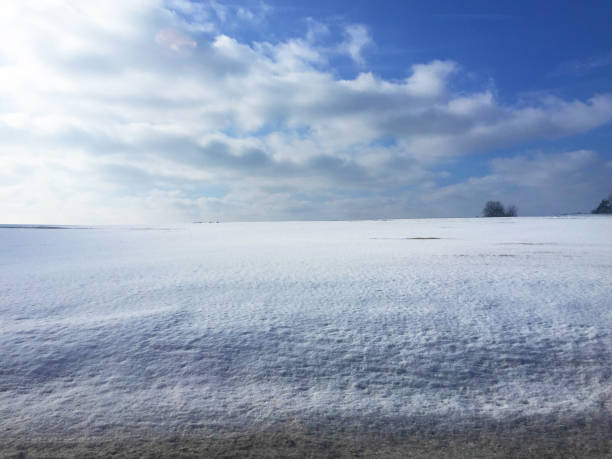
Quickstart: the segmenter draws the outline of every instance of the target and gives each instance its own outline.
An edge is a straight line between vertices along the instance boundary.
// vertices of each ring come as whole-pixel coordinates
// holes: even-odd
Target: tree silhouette
[[[483,210],[483,216],[488,217],[501,217],[505,216],[505,212],[504,207],[499,201],[488,201],[485,206]]]
[[[510,205],[506,211],[504,207],[501,202],[497,201],[488,201],[485,206],[483,210],[483,217],[513,217],[517,216],[517,209],[515,205]]]
[[[610,195],[609,195],[607,199],[603,199],[597,208],[593,210],[592,211],[593,214],[612,214],[612,194]]]
[[[514,205],[510,205],[507,209],[505,213],[505,216],[508,217],[516,217],[517,215],[517,207]]]

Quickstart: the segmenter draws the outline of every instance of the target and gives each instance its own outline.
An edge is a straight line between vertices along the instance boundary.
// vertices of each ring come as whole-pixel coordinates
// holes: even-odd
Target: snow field
[[[0,436],[103,434],[117,429],[180,432],[200,429],[215,430],[246,426],[265,426],[285,421],[351,423],[404,419],[447,418],[449,423],[472,418],[502,419],[519,416],[550,415],[562,416],[592,412],[610,414],[612,363],[611,315],[612,219],[587,216],[560,218],[459,219],[334,222],[223,223],[157,228],[104,227],[87,229],[0,228]]]

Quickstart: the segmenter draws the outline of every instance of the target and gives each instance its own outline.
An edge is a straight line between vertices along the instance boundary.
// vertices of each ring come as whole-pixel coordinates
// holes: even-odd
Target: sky
[[[588,212],[612,191],[612,3],[608,1],[571,2],[497,1],[241,1],[131,0],[113,1],[25,0],[1,4],[0,28],[0,223],[95,224],[141,224],[247,220],[318,220],[477,216],[489,199],[516,205],[520,216]]]

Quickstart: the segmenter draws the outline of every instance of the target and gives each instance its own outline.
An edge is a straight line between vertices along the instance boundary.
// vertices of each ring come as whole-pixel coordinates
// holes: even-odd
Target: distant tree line
[[[607,197],[607,199],[603,199],[597,208],[593,210],[592,211],[593,214],[612,214],[612,194]]]
[[[483,217],[513,217],[517,216],[518,211],[516,205],[511,205],[506,209],[501,202],[497,201],[488,201],[485,206],[483,210]]]
[[[484,217],[515,217],[518,213],[517,207],[515,205],[511,205],[506,208],[504,206],[500,201],[488,201],[485,206],[482,212]],[[593,214],[612,214],[612,193],[607,198],[603,199],[597,207],[590,212]]]

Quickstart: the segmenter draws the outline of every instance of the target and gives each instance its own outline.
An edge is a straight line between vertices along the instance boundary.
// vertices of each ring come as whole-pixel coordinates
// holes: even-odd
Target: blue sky
[[[478,215],[489,198],[518,205],[520,215],[546,215],[590,210],[612,191],[612,39],[610,2],[565,2],[337,1],[333,2],[140,0],[116,2],[28,0],[7,5],[0,20],[0,197],[4,223],[163,223],[213,219],[240,220],[454,217]]]
[[[612,18],[612,5],[606,1],[572,2],[492,1],[388,1],[376,2],[355,0],[351,1],[270,2],[269,19],[276,26],[247,31],[240,37],[246,40],[289,39],[308,27],[303,18],[311,18],[341,30],[344,25],[354,23],[365,24],[377,43],[365,51],[370,69],[386,78],[403,78],[412,63],[440,59],[450,59],[461,63],[482,78],[494,78],[505,96],[514,97],[517,92],[549,90],[563,94],[589,96],[593,88],[584,85],[596,84],[609,91],[612,87],[609,69],[605,69],[604,61],[610,66],[611,54],[609,23]],[[346,66],[342,70],[348,77],[356,69]]]

